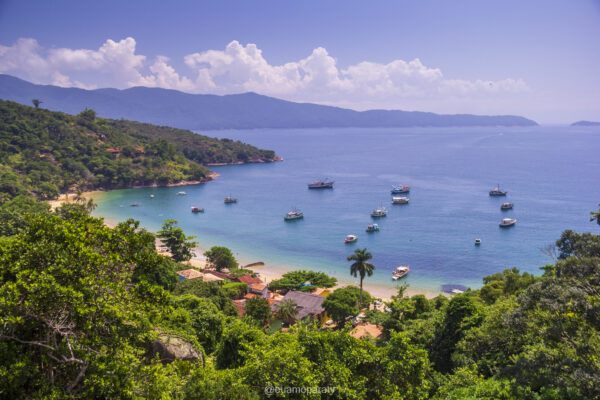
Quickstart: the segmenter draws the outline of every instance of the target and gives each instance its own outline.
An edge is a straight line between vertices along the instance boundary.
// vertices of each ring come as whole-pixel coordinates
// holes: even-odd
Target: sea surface
[[[442,284],[458,284],[476,288],[481,286],[483,277],[512,267],[539,275],[540,267],[554,261],[543,249],[557,240],[564,229],[600,234],[599,226],[589,221],[589,212],[597,209],[600,202],[600,128],[546,127],[523,128],[456,128],[316,129],[223,131],[203,133],[212,136],[232,138],[275,151],[284,158],[284,162],[212,167],[220,175],[215,182],[185,187],[132,189],[111,191],[101,196],[95,214],[116,222],[132,217],[152,231],[157,231],[166,218],[176,219],[188,235],[195,235],[202,246],[225,245],[244,261],[263,261],[269,266],[288,269],[302,268],[320,270],[350,282],[348,255],[358,248],[368,248],[377,271],[367,281],[377,285],[394,287],[390,274],[398,265],[410,265],[411,271],[404,280],[414,289],[437,291]],[[410,205],[392,205],[390,190],[393,184],[410,185]],[[327,177],[336,181],[333,190],[307,190],[307,182]],[[305,213],[304,220],[285,222],[283,216],[295,207]],[[388,216],[375,221],[370,216],[371,210],[382,205],[389,210]],[[509,193],[506,197],[490,197],[487,192],[498,185]],[[517,218],[518,222],[511,228],[500,228],[498,224],[503,217]],[[366,226],[374,221],[380,225],[380,232],[365,233]],[[344,244],[346,234],[358,234],[359,240],[352,244]],[[502,212],[499,207],[503,201],[514,202],[514,209]],[[230,195],[239,199],[237,204],[223,204],[223,198]],[[205,213],[191,214],[191,206],[205,207]],[[482,238],[481,246],[474,246],[474,238]],[[140,207],[129,207],[131,202],[140,202]],[[186,196],[176,195],[185,190]]]

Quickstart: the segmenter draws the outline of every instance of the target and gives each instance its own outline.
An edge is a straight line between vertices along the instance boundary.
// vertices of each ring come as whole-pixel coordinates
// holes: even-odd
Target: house
[[[221,272],[213,270],[205,270],[204,273],[206,274],[210,274],[217,277],[222,279],[223,280],[227,280],[234,281],[236,278],[228,274]]]
[[[203,277],[202,278],[204,282],[214,282],[220,284],[224,283],[224,279],[211,274],[203,273]]]
[[[262,298],[268,298],[270,297],[270,293],[266,284],[260,283],[254,283],[248,285],[249,292],[257,295],[261,297]]]
[[[240,282],[248,284],[248,285],[253,284],[264,284],[264,283],[261,279],[257,277],[253,277],[250,275],[245,275],[237,277],[237,280]]]
[[[257,298],[260,296],[254,293],[247,293],[244,297],[244,299],[248,300],[251,299]]]
[[[296,321],[306,318],[315,318],[322,319],[325,315],[325,311],[322,304],[325,299],[324,296],[296,291],[290,291],[283,297],[282,301],[291,300],[298,306],[298,313],[296,316]],[[279,303],[274,303],[271,307],[272,312],[277,312]]]
[[[188,269],[186,270],[177,271],[177,273],[179,281],[187,280],[192,279],[203,278],[203,274],[201,272],[194,269]]]
[[[349,334],[353,337],[358,339],[367,337],[371,337],[376,339],[381,337],[383,334],[383,327],[373,324],[366,322],[358,323],[354,328]]]

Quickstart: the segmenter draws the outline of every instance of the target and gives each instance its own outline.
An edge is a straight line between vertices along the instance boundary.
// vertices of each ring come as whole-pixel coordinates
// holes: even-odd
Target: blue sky
[[[600,120],[600,0],[555,1],[372,1],[171,1],[56,1],[0,0],[0,71],[39,83],[90,88],[109,86],[123,88],[136,85],[168,87],[188,92],[225,94],[252,91],[295,101],[308,101],[360,109],[377,108],[419,110],[449,113],[466,112],[485,114],[520,114],[544,123],[567,123],[581,119]]]

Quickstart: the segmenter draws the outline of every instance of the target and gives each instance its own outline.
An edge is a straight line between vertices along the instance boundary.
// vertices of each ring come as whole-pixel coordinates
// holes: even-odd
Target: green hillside
[[[0,204],[20,194],[34,195],[42,199],[54,198],[61,192],[72,190],[110,189],[153,184],[163,185],[184,181],[206,180],[210,171],[202,164],[273,161],[276,153],[231,140],[211,138],[188,131],[129,121],[98,118],[93,110],[85,110],[76,116],[30,107],[7,101],[0,101]]]

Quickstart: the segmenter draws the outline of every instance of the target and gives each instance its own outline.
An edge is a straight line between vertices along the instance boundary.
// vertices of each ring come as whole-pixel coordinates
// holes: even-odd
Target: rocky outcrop
[[[150,357],[154,358],[157,353],[160,359],[163,363],[169,363],[177,360],[192,361],[199,360],[204,363],[202,352],[197,351],[192,344],[176,336],[161,333],[151,344]]]

